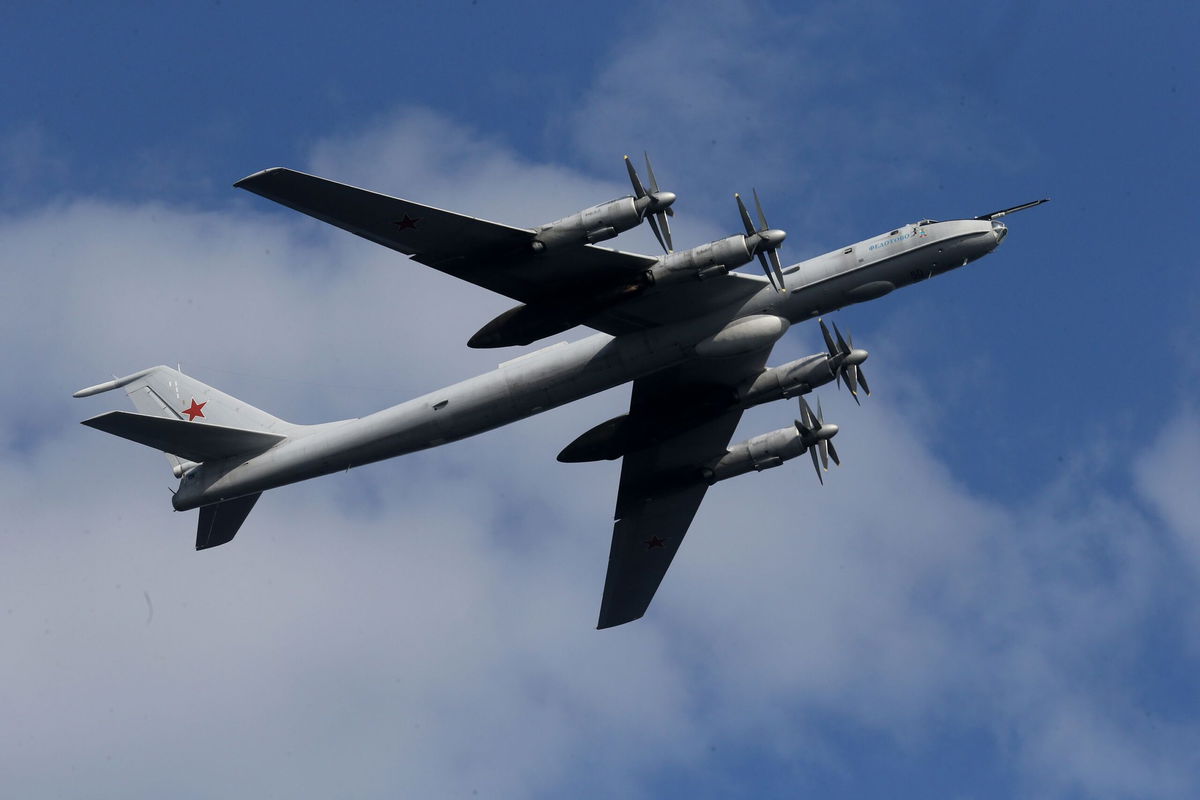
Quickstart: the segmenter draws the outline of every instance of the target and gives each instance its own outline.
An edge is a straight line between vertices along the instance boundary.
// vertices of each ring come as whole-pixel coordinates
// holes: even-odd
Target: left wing
[[[637,278],[657,261],[651,257],[587,245],[566,247],[538,253],[533,250],[535,232],[432,207],[350,186],[285,168],[273,168],[254,173],[234,185],[412,257],[416,261],[527,304],[560,303]]]
[[[608,569],[597,628],[601,629],[623,624],[643,616],[666,573],[696,513],[709,485],[701,479],[701,469],[724,453],[744,410],[734,405],[713,414],[677,436],[625,454],[623,461]],[[659,420],[664,428],[681,414],[687,414],[687,397],[712,397],[712,389],[731,388],[761,371],[770,352],[769,347],[746,355],[723,359],[697,359],[634,382],[629,414],[639,430],[654,430]]]

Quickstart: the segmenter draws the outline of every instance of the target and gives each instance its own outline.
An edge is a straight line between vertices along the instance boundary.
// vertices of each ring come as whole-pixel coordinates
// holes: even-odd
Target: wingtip
[[[619,616],[608,614],[602,611],[596,626],[596,630],[603,630],[624,625],[642,618],[646,611],[639,613],[635,616]]]
[[[270,175],[281,172],[286,171],[285,167],[272,167],[255,172],[237,181],[233,185],[234,188],[245,188],[251,183]]]

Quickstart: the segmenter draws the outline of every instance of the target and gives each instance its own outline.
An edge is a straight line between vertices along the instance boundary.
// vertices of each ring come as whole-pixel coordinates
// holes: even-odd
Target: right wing
[[[587,291],[634,279],[655,263],[655,258],[586,245],[553,249],[538,254],[532,247],[537,233],[365,190],[285,168],[272,168],[250,175],[234,185],[412,257],[415,261],[525,303],[537,304],[586,295]]]
[[[748,300],[766,284],[765,278],[737,273],[673,286],[668,291],[628,292],[658,260],[653,257],[589,245],[564,246],[538,253],[531,248],[537,232],[472,217],[365,190],[285,168],[270,168],[237,181],[237,186],[409,256],[420,263],[524,303],[528,309],[514,309],[534,320],[532,341],[581,324],[615,336],[690,319]],[[472,346],[494,346],[479,341]]]

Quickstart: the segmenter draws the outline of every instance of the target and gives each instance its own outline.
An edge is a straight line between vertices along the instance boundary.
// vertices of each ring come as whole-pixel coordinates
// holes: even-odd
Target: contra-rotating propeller
[[[670,253],[674,249],[667,217],[675,215],[671,206],[677,198],[673,192],[660,191],[648,154],[644,152],[647,171],[650,182],[650,192],[646,191],[628,155],[623,158],[635,193],[635,207],[642,219],[647,219],[657,239],[665,252]]]
[[[852,336],[843,337],[835,322],[833,325],[836,336],[836,344],[822,318],[819,323],[829,354],[830,367],[835,371],[840,386],[843,380],[857,404],[861,404],[856,389],[860,383],[868,397],[871,392],[860,365],[869,357],[867,350],[853,348]]]
[[[746,246],[752,255],[756,255],[773,287],[779,292],[786,291],[780,258],[778,251],[787,235],[784,230],[769,228],[756,189],[753,193],[760,226],[756,230],[740,194],[734,194],[746,232]]]
[[[795,426],[809,452],[819,480],[823,486],[822,470],[828,471],[828,463],[831,458],[840,467],[840,459],[832,442],[832,437],[838,433],[839,427],[833,424],[825,424],[819,399],[817,413],[815,415],[802,395],[799,399],[801,419],[795,421]]]

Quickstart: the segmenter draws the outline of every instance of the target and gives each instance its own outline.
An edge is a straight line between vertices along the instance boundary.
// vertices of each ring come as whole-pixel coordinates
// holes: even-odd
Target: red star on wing
[[[664,547],[664,540],[661,538],[653,535],[650,539],[642,541],[648,549],[660,548]]]
[[[395,222],[399,230],[415,229],[420,221],[420,218],[411,218],[409,215],[405,214],[401,220]]]
[[[201,403],[197,403],[193,396],[190,407],[183,409],[182,413],[188,415],[189,421],[194,421],[197,416],[202,418],[205,416],[202,410],[207,403],[207,401]]]

